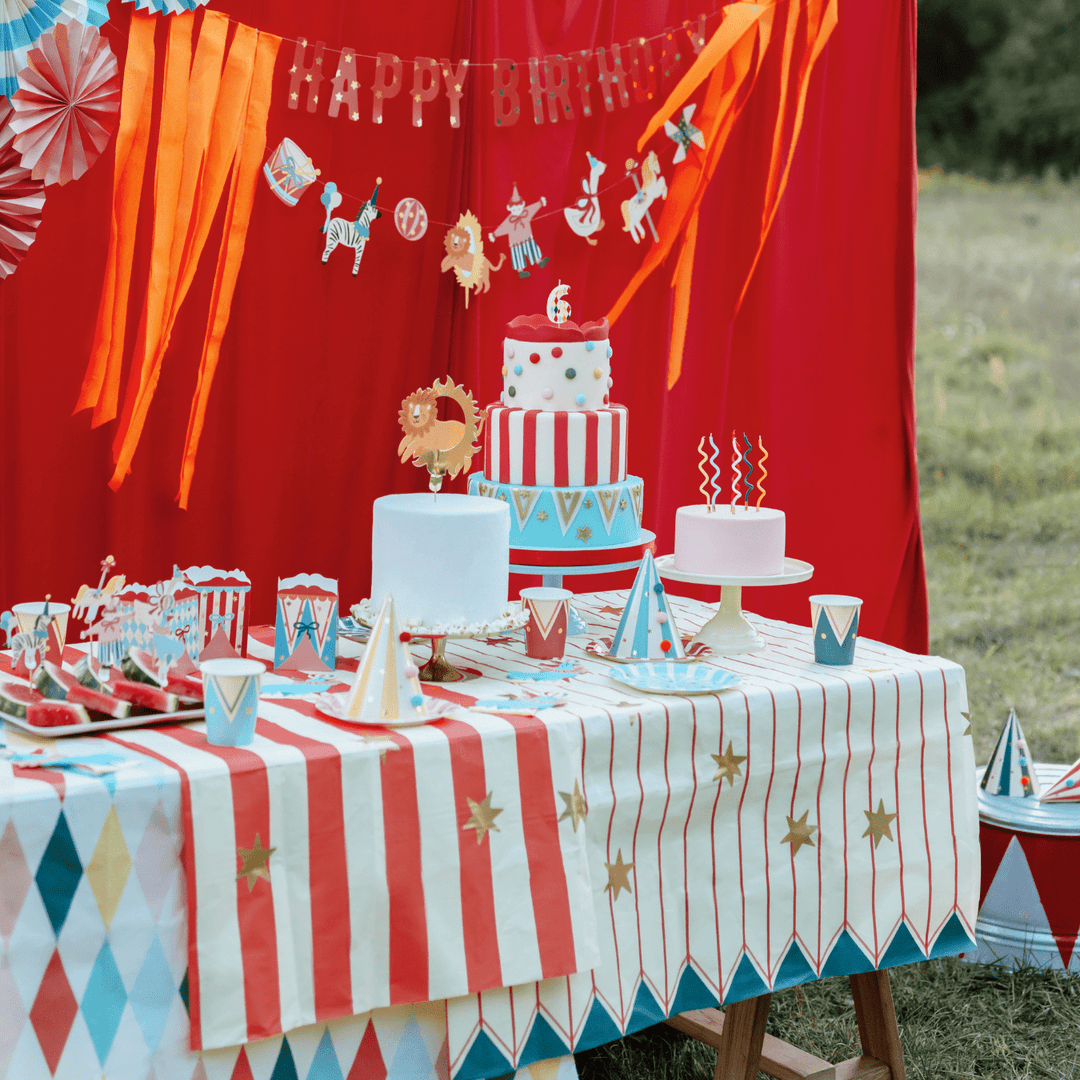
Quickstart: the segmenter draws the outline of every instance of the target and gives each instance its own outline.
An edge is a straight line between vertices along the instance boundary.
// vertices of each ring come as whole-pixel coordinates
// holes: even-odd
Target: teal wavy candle
[[[746,449],[741,456],[746,465],[747,472],[743,482],[746,486],[744,494],[744,505],[748,507],[749,503],[750,494],[754,487],[751,478],[753,467],[750,458],[750,453],[752,449],[752,445],[744,432],[743,438],[746,444]]]
[[[709,463],[713,470],[713,474],[711,484],[713,493],[711,502],[714,506],[719,504],[720,497],[722,488],[719,479],[721,472],[721,468],[718,461],[719,448],[715,442],[711,433],[709,434],[709,443],[713,453],[709,459]]]

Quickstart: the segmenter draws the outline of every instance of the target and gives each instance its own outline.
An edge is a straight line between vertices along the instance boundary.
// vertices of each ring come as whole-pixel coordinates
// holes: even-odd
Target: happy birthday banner
[[[456,61],[417,56],[412,62],[412,82],[408,95],[413,126],[423,126],[423,108],[445,91],[451,127],[461,126],[460,107],[467,75],[472,68],[490,68],[493,76],[491,91],[494,125],[505,128],[515,125],[521,117],[523,95],[531,99],[534,123],[576,120],[575,101],[584,117],[593,116],[593,91],[598,89],[606,111],[637,104],[653,99],[661,80],[670,79],[683,56],[676,35],[685,34],[696,56],[700,54],[707,40],[707,21],[714,16],[700,14],[696,25],[688,21],[678,28],[670,27],[655,36],[631,39],[628,43],[531,58],[524,63],[507,58],[473,65],[467,58]],[[406,63],[392,53],[363,54],[347,46],[340,47],[333,77],[328,77],[326,44],[318,40],[312,49],[306,38],[297,39],[289,77],[288,108],[299,109],[302,95],[308,112],[317,113],[322,102],[330,118],[343,114],[353,121],[360,121],[360,92],[372,94],[372,123],[383,124],[385,103],[399,96],[405,86]],[[375,62],[372,82],[359,79],[359,60]],[[323,82],[330,81],[329,91],[323,90]]]

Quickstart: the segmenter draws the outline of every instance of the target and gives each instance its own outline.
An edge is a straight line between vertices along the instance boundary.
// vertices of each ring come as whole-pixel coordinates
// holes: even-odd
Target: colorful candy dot
[[[516,396],[516,389],[514,386],[510,386],[507,391],[510,397],[512,398]]]
[[[502,368],[502,376],[504,377],[507,375],[508,371],[507,367],[504,365]]]
[[[507,345],[506,351],[506,355],[508,359],[514,359],[515,351],[512,345]]]
[[[522,366],[519,364],[514,366],[514,374],[518,376],[522,374],[523,370]]]
[[[672,648],[672,643],[667,640],[663,640],[660,644],[661,650],[666,653]]]
[[[580,406],[584,405],[586,401],[586,398],[584,394],[578,394],[575,399],[577,404]]]
[[[530,362],[534,364],[538,364],[541,358],[539,353],[532,353],[529,357]]]
[[[608,405],[610,403],[610,399],[609,395],[605,394],[603,399],[603,403],[604,405]]]
[[[411,705],[415,707],[419,707],[423,705],[423,694],[414,694],[410,699]]]
[[[606,354],[609,359],[613,354],[613,351],[611,346],[610,345],[607,347]]]
[[[553,391],[549,388],[545,388],[542,392],[542,397],[546,400],[550,400],[553,396]]]
[[[586,341],[585,345],[586,351],[590,352],[594,350],[595,346],[595,342],[591,341]]]
[[[613,378],[609,376],[607,382],[608,387],[610,388],[613,384]]]
[[[552,355],[555,359],[562,357],[563,351],[558,345],[552,349]]]
[[[411,639],[411,635],[407,632],[403,631],[399,633],[399,642],[408,643]]]
[[[404,667],[403,672],[406,678],[414,678],[418,676],[419,672],[418,666],[414,664],[409,664]]]
[[[603,373],[601,368],[598,367],[594,369],[594,378],[598,380],[602,378]]]
[[[572,367],[568,367],[565,371],[565,378],[573,380],[576,376],[576,370]]]

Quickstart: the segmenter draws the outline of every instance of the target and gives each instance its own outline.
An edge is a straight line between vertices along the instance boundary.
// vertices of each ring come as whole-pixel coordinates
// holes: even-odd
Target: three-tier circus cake
[[[640,558],[642,545],[651,535],[642,531],[643,480],[627,474],[628,409],[610,402],[611,361],[607,319],[578,325],[568,320],[556,324],[544,315],[520,316],[509,323],[503,346],[503,390],[500,403],[489,406],[483,472],[469,477],[469,493],[504,501],[511,510],[511,564],[556,567],[609,565]]]

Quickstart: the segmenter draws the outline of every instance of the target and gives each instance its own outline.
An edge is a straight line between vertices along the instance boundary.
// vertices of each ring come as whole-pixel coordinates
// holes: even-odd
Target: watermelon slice
[[[0,686],[0,711],[21,719],[26,719],[28,707],[45,701],[44,696],[35,688],[23,684],[3,682]]]
[[[160,688],[162,684],[158,677],[159,662],[153,655],[133,646],[121,661],[120,666],[125,677],[129,680]]]
[[[134,707],[133,715],[143,715],[147,713],[166,713],[178,711],[179,701],[177,695],[158,687],[139,682],[130,681],[114,675],[108,683],[110,692],[116,697],[131,703]]]
[[[34,675],[34,683],[36,688],[47,698],[51,700],[65,700],[71,688],[78,685],[78,681],[76,677],[51,661],[44,661],[38,668]]]
[[[83,706],[67,701],[43,700],[28,706],[26,718],[30,725],[42,727],[56,727],[60,726],[90,724],[92,718]]]
[[[93,721],[100,721],[112,719],[126,719],[131,713],[131,703],[106,693],[101,693],[77,683],[68,691],[66,701],[81,705],[89,710]]]
[[[184,701],[202,703],[204,699],[204,688],[201,679],[171,673],[165,687],[167,691],[175,694]]]
[[[89,655],[84,655],[74,666],[74,673],[79,682],[90,689],[102,693],[108,693],[107,682],[112,669],[108,667],[102,667],[94,662]]]

